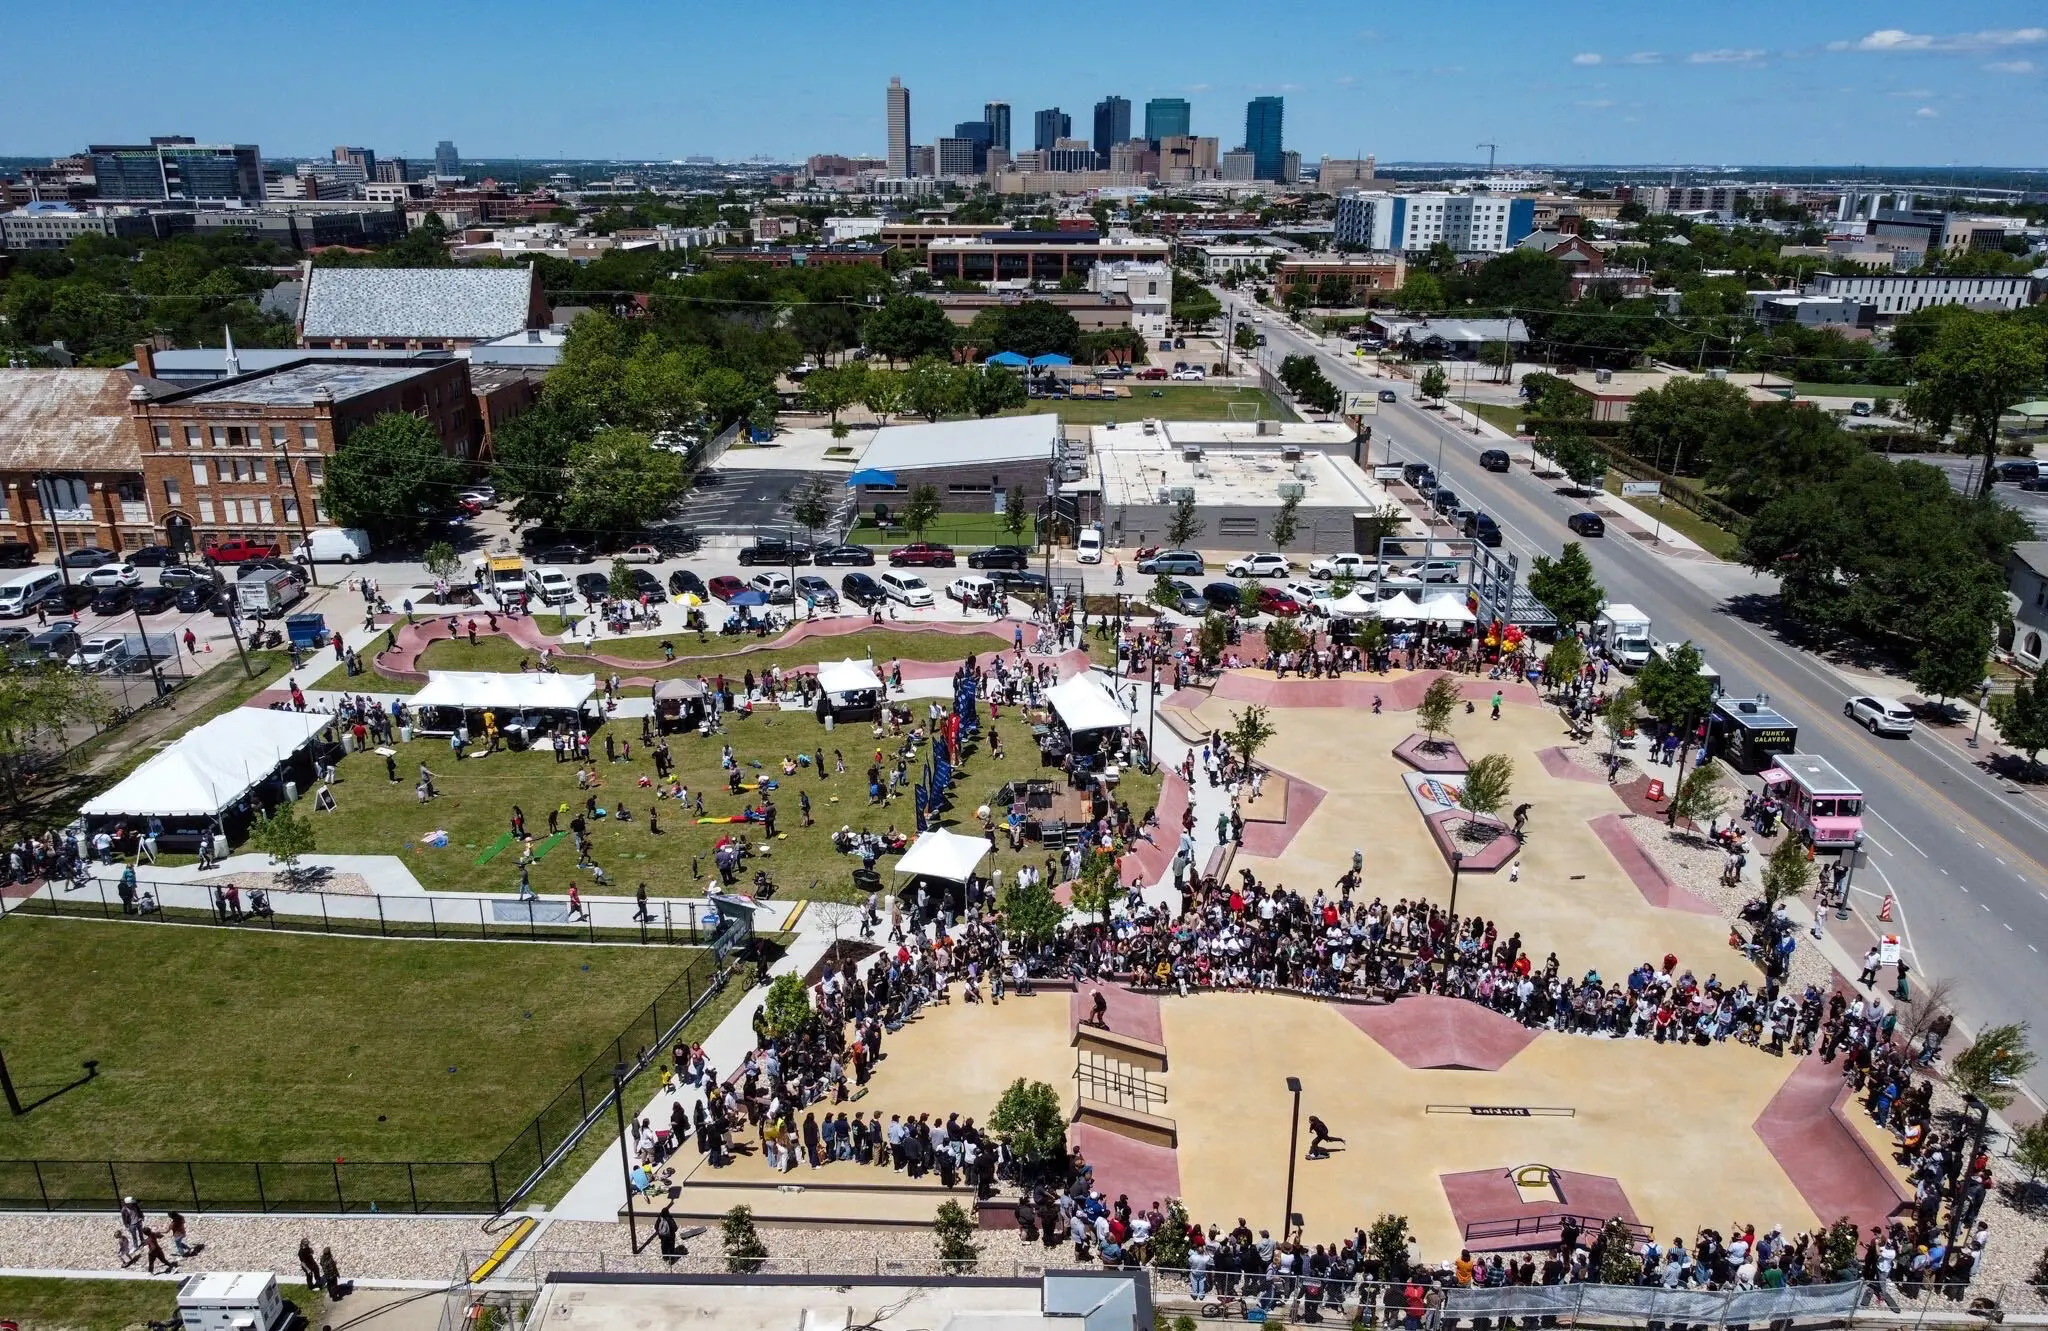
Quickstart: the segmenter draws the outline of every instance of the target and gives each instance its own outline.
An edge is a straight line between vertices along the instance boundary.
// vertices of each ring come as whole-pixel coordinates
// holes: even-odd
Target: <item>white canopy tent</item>
[[[1433,623],[1463,624],[1476,622],[1477,616],[1470,610],[1463,597],[1450,593],[1440,593],[1424,602],[1421,607],[1422,617]]]
[[[1327,614],[1351,618],[1374,618],[1379,603],[1354,590],[1343,597],[1335,599],[1325,598],[1319,603]]]
[[[299,752],[334,719],[328,714],[246,708],[235,709],[199,726],[150,759],[120,783],[83,806],[81,813],[88,817],[215,817],[270,776],[277,766]]]
[[[932,878],[964,884],[973,875],[990,848],[987,838],[962,835],[943,830],[922,832],[894,865],[897,873]]]
[[[1075,733],[1105,729],[1120,729],[1133,723],[1131,716],[1089,672],[1075,676],[1047,691],[1046,699],[1069,732]]]
[[[828,694],[840,695],[863,691],[881,691],[884,685],[871,665],[864,660],[846,659],[836,662],[824,662],[819,665],[817,677],[820,688]]]
[[[1374,616],[1383,620],[1418,620],[1424,618],[1422,606],[1404,591],[1385,600],[1374,604],[1371,611]]]
[[[468,709],[492,708],[510,711],[578,711],[596,692],[595,675],[445,671],[431,671],[428,683],[412,699],[416,708],[457,707]]]

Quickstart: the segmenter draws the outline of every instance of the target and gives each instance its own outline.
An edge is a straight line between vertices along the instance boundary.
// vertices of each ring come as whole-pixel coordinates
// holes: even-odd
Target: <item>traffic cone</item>
[[[1877,918],[1881,922],[1889,922],[1893,919],[1894,907],[1894,899],[1892,893],[1887,893],[1880,907]]]

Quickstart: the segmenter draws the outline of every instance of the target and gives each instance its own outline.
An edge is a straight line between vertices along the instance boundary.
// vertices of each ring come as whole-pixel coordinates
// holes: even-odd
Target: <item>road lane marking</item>
[[[1919,847],[1878,810],[1872,809],[1871,814],[1882,822],[1907,845],[1918,853],[1924,858],[1928,858],[1926,852]]]

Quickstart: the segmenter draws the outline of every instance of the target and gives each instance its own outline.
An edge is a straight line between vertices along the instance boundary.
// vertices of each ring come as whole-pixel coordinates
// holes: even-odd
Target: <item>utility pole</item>
[[[1497,143],[1483,142],[1474,146],[1488,149],[1489,154],[1487,166],[1487,170],[1489,177],[1494,173],[1497,148]]]
[[[52,534],[54,563],[58,569],[67,588],[72,584],[53,503],[54,489],[53,480],[47,472],[38,476],[38,499],[48,520]]]
[[[296,480],[296,471],[287,448],[278,455],[278,463],[290,485],[303,541],[306,549],[309,578],[313,586],[319,587],[316,554],[310,540],[310,534],[305,518],[305,509]]]

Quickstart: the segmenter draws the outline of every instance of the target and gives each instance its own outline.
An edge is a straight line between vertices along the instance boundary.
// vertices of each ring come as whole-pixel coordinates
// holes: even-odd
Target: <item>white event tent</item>
[[[234,709],[190,731],[166,749],[149,759],[120,783],[81,807],[86,818],[215,818],[272,775],[276,768],[300,752],[334,719],[327,714],[244,707]]]
[[[512,711],[578,711],[596,692],[595,676],[520,672],[431,671],[428,683],[412,698],[416,708],[457,707],[468,709],[494,708]]]
[[[920,833],[894,866],[898,873],[964,884],[973,876],[981,861],[990,851],[989,841],[983,837],[962,835],[943,830],[934,830]]]
[[[1131,716],[1090,673],[1082,673],[1046,691],[1045,698],[1069,733],[1128,727],[1132,721]]]
[[[1423,602],[1420,616],[1434,623],[1444,623],[1459,624],[1476,622],[1477,617],[1469,608],[1464,598],[1453,593],[1441,593]]]

